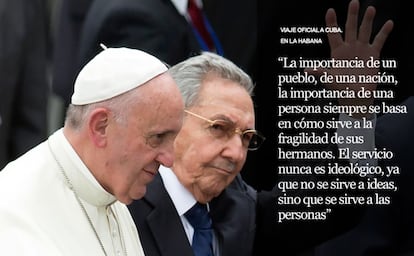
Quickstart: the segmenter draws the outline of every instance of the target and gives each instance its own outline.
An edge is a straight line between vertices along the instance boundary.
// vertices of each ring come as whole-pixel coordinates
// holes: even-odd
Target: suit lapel
[[[180,219],[176,211],[175,207],[166,190],[165,189],[159,174],[158,174],[152,183],[148,187],[145,198],[152,204],[154,208],[147,217],[147,223],[155,239],[155,242],[163,256],[174,256],[178,255],[183,256],[193,256],[193,252],[189,243]]]
[[[250,198],[245,190],[240,188],[234,189],[229,187],[223,191],[220,195],[212,200],[210,204],[210,214],[213,221],[213,227],[217,235],[220,251],[220,255],[236,255],[240,256],[245,255],[251,255],[255,229],[255,203],[254,199]],[[236,179],[233,183],[237,181]]]

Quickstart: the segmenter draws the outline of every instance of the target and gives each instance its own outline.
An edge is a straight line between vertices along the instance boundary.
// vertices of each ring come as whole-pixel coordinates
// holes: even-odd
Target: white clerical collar
[[[179,13],[184,16],[187,16],[187,10],[188,0],[171,0],[171,1],[176,8]],[[195,0],[196,3],[199,8],[202,8],[203,5],[201,0]]]
[[[164,184],[165,188],[170,196],[177,211],[180,217],[186,212],[197,202],[193,195],[181,184],[176,176],[173,171],[169,168],[160,165],[159,172]]]
[[[100,206],[105,206],[111,204],[116,201],[116,198],[105,190],[98,182],[82,161],[66,138],[63,133],[63,129],[60,129],[49,137],[49,142],[51,147],[52,153],[56,156],[57,160],[64,170],[77,193],[82,199],[93,205]]]

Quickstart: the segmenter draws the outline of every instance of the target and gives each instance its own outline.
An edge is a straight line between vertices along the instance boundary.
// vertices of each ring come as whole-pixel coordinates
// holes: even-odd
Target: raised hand
[[[374,7],[370,6],[365,11],[361,24],[358,29],[358,20],[359,4],[358,0],[352,0],[349,4],[347,18],[345,26],[345,31],[344,39],[341,33],[328,33],[328,37],[331,53],[331,58],[337,60],[359,60],[363,61],[363,68],[343,68],[337,69],[335,68],[322,70],[333,76],[341,75],[359,77],[359,75],[370,76],[378,74],[380,68],[368,68],[366,64],[369,59],[375,60],[379,60],[381,50],[388,36],[393,28],[393,23],[390,19],[385,23],[372,41],[370,42],[372,31],[372,26],[376,11]],[[363,87],[367,90],[372,91],[376,89],[377,84],[373,83],[359,83],[357,78],[355,83],[333,83],[325,85],[327,88],[335,90],[342,90],[348,87],[356,92]],[[353,99],[338,99],[339,105],[369,105],[373,103],[373,98],[357,98]],[[326,16],[326,25],[329,27],[338,27],[336,14],[334,9],[328,9]]]

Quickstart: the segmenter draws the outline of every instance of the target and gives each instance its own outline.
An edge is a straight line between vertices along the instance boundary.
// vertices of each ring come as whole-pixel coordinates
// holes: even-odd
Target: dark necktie
[[[185,216],[190,223],[194,229],[194,233],[193,237],[192,246],[195,256],[213,256],[212,247],[212,229],[211,220],[208,214],[206,206],[197,202],[192,208],[185,213]]]
[[[209,32],[206,26],[205,22],[205,18],[202,12],[199,8],[195,3],[194,0],[189,0],[188,3],[188,13],[191,19],[192,24],[198,34],[203,40],[206,45],[210,50],[214,49],[214,43],[210,33]]]

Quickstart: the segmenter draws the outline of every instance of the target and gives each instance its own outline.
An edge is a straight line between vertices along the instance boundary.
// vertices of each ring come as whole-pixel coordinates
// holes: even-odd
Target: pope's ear
[[[107,109],[103,108],[98,108],[94,110],[93,110],[90,116],[88,124],[88,130],[89,136],[93,142],[97,147],[102,147],[106,146],[107,140],[107,136],[109,120],[109,112]]]

